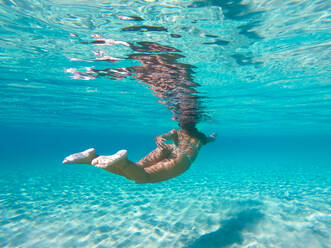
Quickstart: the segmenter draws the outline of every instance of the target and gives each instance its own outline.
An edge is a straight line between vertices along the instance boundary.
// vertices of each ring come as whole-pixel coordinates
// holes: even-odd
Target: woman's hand
[[[158,136],[155,138],[155,142],[158,147],[162,149],[166,149],[168,148],[166,144],[164,142],[166,139],[160,136]]]
[[[215,133],[210,134],[207,139],[209,140],[206,142],[210,143],[208,142],[214,142],[216,139],[217,133],[213,132]]]
[[[209,137],[216,139],[217,135],[217,134],[218,133],[214,132],[210,134]]]

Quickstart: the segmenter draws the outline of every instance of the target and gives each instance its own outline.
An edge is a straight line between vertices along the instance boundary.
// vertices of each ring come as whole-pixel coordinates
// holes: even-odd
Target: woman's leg
[[[138,183],[150,183],[164,181],[175,177],[181,174],[187,170],[189,168],[190,164],[186,159],[172,158],[168,158],[170,159],[165,159],[153,165],[146,168],[144,168],[145,172],[148,174],[147,181],[135,180],[137,184]]]
[[[114,170],[121,170],[120,174],[130,180],[132,180],[139,184],[152,183],[160,182],[174,177],[180,174],[186,170],[178,172],[177,173],[178,169],[175,169],[177,163],[173,160],[166,159],[157,163],[146,168],[144,168],[128,160],[123,161],[115,166],[110,166],[104,169],[111,172],[114,172]]]
[[[134,163],[127,159],[127,155],[125,150],[123,150],[111,156],[100,156],[91,162],[92,164],[107,171],[118,174],[136,182],[140,184],[145,183],[153,183],[163,181],[177,176],[185,171],[189,168],[189,162],[184,158],[179,159],[175,157],[163,160],[159,162],[148,167],[144,168],[135,163]]]
[[[174,177],[182,173],[189,168],[189,164],[186,160],[176,158],[171,156],[171,152],[167,151],[163,151],[156,149],[149,154],[147,156],[136,164],[127,159],[127,150],[122,150],[111,156],[99,156],[96,154],[94,149],[90,149],[83,152],[68,156],[63,162],[65,164],[91,164],[96,167],[101,168],[115,174],[123,176],[138,183],[153,183],[163,181]],[[140,162],[145,160],[146,162],[151,163],[151,161],[159,161],[154,164],[150,164],[149,166],[144,168],[138,164]],[[169,157],[163,158],[167,153]]]
[[[128,160],[127,155],[127,151],[125,150],[121,150],[116,153],[116,154],[109,156],[99,156],[92,161],[92,165],[96,167],[101,168],[112,173],[114,173],[125,177],[130,180],[146,180],[147,176],[149,175],[145,172],[144,168]]]
[[[128,171],[129,174],[124,173],[120,166],[109,166],[109,164],[114,164],[121,156],[126,155],[126,151],[123,150],[111,156],[101,156],[97,155],[95,149],[91,148],[85,151],[73,154],[67,157],[63,160],[63,164],[89,164],[106,170],[115,174],[127,177],[128,179],[133,178],[146,178],[146,173],[142,168],[147,167],[164,159],[171,153],[171,145],[168,149],[170,150],[157,148],[150,153],[145,157],[138,162],[137,165],[126,159],[128,164],[130,165]]]
[[[142,167],[145,168],[150,166],[168,157],[171,153],[173,149],[174,148],[170,145],[168,145],[168,149],[163,149],[158,147],[143,158],[136,163],[137,164]]]

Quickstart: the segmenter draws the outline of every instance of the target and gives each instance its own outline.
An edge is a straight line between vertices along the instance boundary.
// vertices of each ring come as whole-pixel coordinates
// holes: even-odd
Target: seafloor
[[[256,143],[220,138],[216,143],[205,147],[191,169],[181,176],[166,182],[147,185],[138,185],[117,176],[89,166],[62,166],[60,162],[65,149],[57,151],[47,160],[47,149],[39,149],[40,159],[31,154],[34,159],[30,160],[22,155],[2,160],[0,183],[0,247],[142,247],[197,247],[201,248],[226,247],[327,247],[330,243],[330,195],[331,175],[329,167],[330,162],[325,146],[323,151],[316,147],[310,151],[299,148],[294,151],[292,144],[276,143],[267,148]],[[135,152],[133,144],[130,144],[131,158],[137,158],[144,152]],[[99,145],[101,150],[106,148],[106,144]],[[274,147],[282,144],[281,150]],[[27,147],[27,153],[34,149]]]

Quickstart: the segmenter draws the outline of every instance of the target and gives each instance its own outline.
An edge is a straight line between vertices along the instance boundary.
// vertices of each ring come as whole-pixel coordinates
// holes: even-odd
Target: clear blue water
[[[53,0],[26,1],[0,0],[0,173],[0,247],[193,247],[197,248],[236,247],[329,247],[331,228],[330,194],[331,180],[331,111],[330,48],[330,1],[258,0],[236,1],[153,0],[75,1]],[[196,121],[200,130],[206,133],[215,132],[219,134],[217,141],[204,147],[190,169],[179,177],[158,184],[140,185],[90,166],[61,166],[61,160],[69,154],[93,147],[101,154],[111,154],[120,149],[127,149],[131,160],[138,160],[155,147],[154,137],[176,127],[179,121]]]

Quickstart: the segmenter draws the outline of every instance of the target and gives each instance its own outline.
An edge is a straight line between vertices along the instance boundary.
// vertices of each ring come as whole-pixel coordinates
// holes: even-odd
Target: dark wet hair
[[[190,123],[179,123],[180,128],[188,132],[189,135],[194,137],[198,139],[204,144],[206,144],[208,139],[207,140],[207,136],[203,133],[199,131],[196,127],[196,123],[192,122],[188,122]]]

